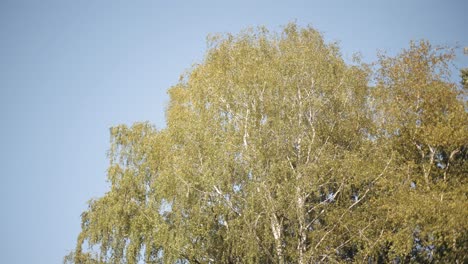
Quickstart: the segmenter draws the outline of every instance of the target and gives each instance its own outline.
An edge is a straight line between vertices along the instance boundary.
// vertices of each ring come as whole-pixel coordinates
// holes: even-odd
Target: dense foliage
[[[395,57],[382,55],[374,66],[361,64],[358,59],[350,64],[344,62],[336,45],[325,43],[320,33],[309,27],[302,29],[291,23],[278,34],[270,33],[265,29],[250,30],[240,34],[213,37],[203,63],[195,66],[169,91],[170,101],[167,111],[167,128],[157,130],[148,123],[138,123],[130,127],[123,125],[112,128],[108,178],[111,188],[104,196],[89,203],[89,209],[82,214],[82,228],[75,251],[64,259],[71,263],[155,263],[293,263],[342,262],[375,263],[440,262],[463,263],[468,261],[467,185],[468,159],[468,122],[466,89],[449,81],[448,65],[453,56],[450,50],[432,48],[426,41],[415,43]]]

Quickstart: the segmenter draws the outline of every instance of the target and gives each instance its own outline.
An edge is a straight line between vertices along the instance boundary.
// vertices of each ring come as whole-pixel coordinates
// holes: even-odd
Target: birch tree
[[[412,261],[442,259],[466,261],[466,173],[467,112],[462,89],[444,78],[451,53],[435,52],[427,42],[415,44],[395,58],[382,56],[376,74],[372,73],[373,68],[358,61],[345,63],[336,44],[325,42],[321,34],[312,27],[301,28],[290,23],[278,34],[264,28],[250,29],[236,35],[227,34],[211,36],[205,59],[182,76],[178,84],[169,89],[170,101],[166,113],[167,127],[159,130],[146,123],[136,123],[131,128],[123,125],[111,128],[110,164],[108,174],[110,189],[103,197],[90,201],[88,209],[82,215],[82,228],[76,248],[65,260],[71,263],[242,263],[291,263]]]

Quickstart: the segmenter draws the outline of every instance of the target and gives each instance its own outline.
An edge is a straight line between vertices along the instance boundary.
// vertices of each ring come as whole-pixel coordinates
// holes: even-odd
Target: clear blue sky
[[[366,61],[374,61],[377,50],[387,50],[391,55],[407,45],[411,39],[427,39],[436,44],[468,46],[468,1],[412,1],[408,0],[396,1],[266,1],[167,1],[65,0],[49,1],[0,0],[0,204],[0,263],[33,263],[42,264],[61,263],[62,257],[74,248],[80,228],[80,216],[90,198],[101,196],[107,190],[106,175],[109,128],[114,125],[148,120],[160,128],[165,126],[164,110],[168,100],[166,90],[177,82],[179,75],[202,58],[205,51],[207,34],[219,32],[237,32],[245,27],[263,25],[275,30],[293,20],[302,25],[311,24],[324,33],[327,40],[340,41],[344,57],[349,59],[354,52],[362,52]],[[455,67],[468,67],[468,56],[463,56],[459,49]],[[458,71],[454,77],[458,82]]]

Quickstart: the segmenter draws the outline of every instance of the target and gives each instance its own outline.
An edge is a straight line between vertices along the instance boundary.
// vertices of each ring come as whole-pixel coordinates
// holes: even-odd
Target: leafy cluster
[[[130,127],[122,125],[111,129],[110,163],[108,177],[111,188],[104,196],[89,203],[89,209],[82,214],[82,228],[75,251],[64,259],[70,263],[267,263],[288,263],[355,262],[359,263],[468,262],[467,184],[468,160],[468,119],[466,90],[448,81],[448,65],[454,54],[444,49],[434,49],[425,41],[415,43],[395,57],[381,55],[374,67],[357,62],[345,64],[336,45],[325,43],[320,33],[311,27],[301,28],[289,23],[280,34],[270,33],[265,29],[249,30],[240,34],[213,37],[204,61],[181,78],[180,82],[169,90],[170,102],[167,111],[167,128],[158,131],[148,123],[138,123]]]

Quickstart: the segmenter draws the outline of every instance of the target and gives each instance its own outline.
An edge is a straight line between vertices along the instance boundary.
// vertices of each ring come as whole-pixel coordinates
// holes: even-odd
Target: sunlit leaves
[[[465,90],[447,81],[448,64],[453,54],[442,49],[434,49],[427,42],[413,43],[397,57],[380,56],[373,79],[370,67],[362,64],[348,65],[342,59],[337,45],[325,43],[320,33],[311,27],[302,28],[290,23],[279,33],[270,33],[266,28],[250,29],[236,35],[217,35],[210,38],[206,58],[181,77],[180,82],[168,90],[170,101],[166,112],[167,128],[158,131],[147,123],[137,123],[131,127],[122,125],[112,128],[108,175],[110,191],[100,198],[91,201],[82,216],[82,229],[76,250],[66,260],[78,263],[267,263],[364,262],[454,260],[466,260],[466,223],[467,119]],[[375,87],[368,87],[371,80]]]

